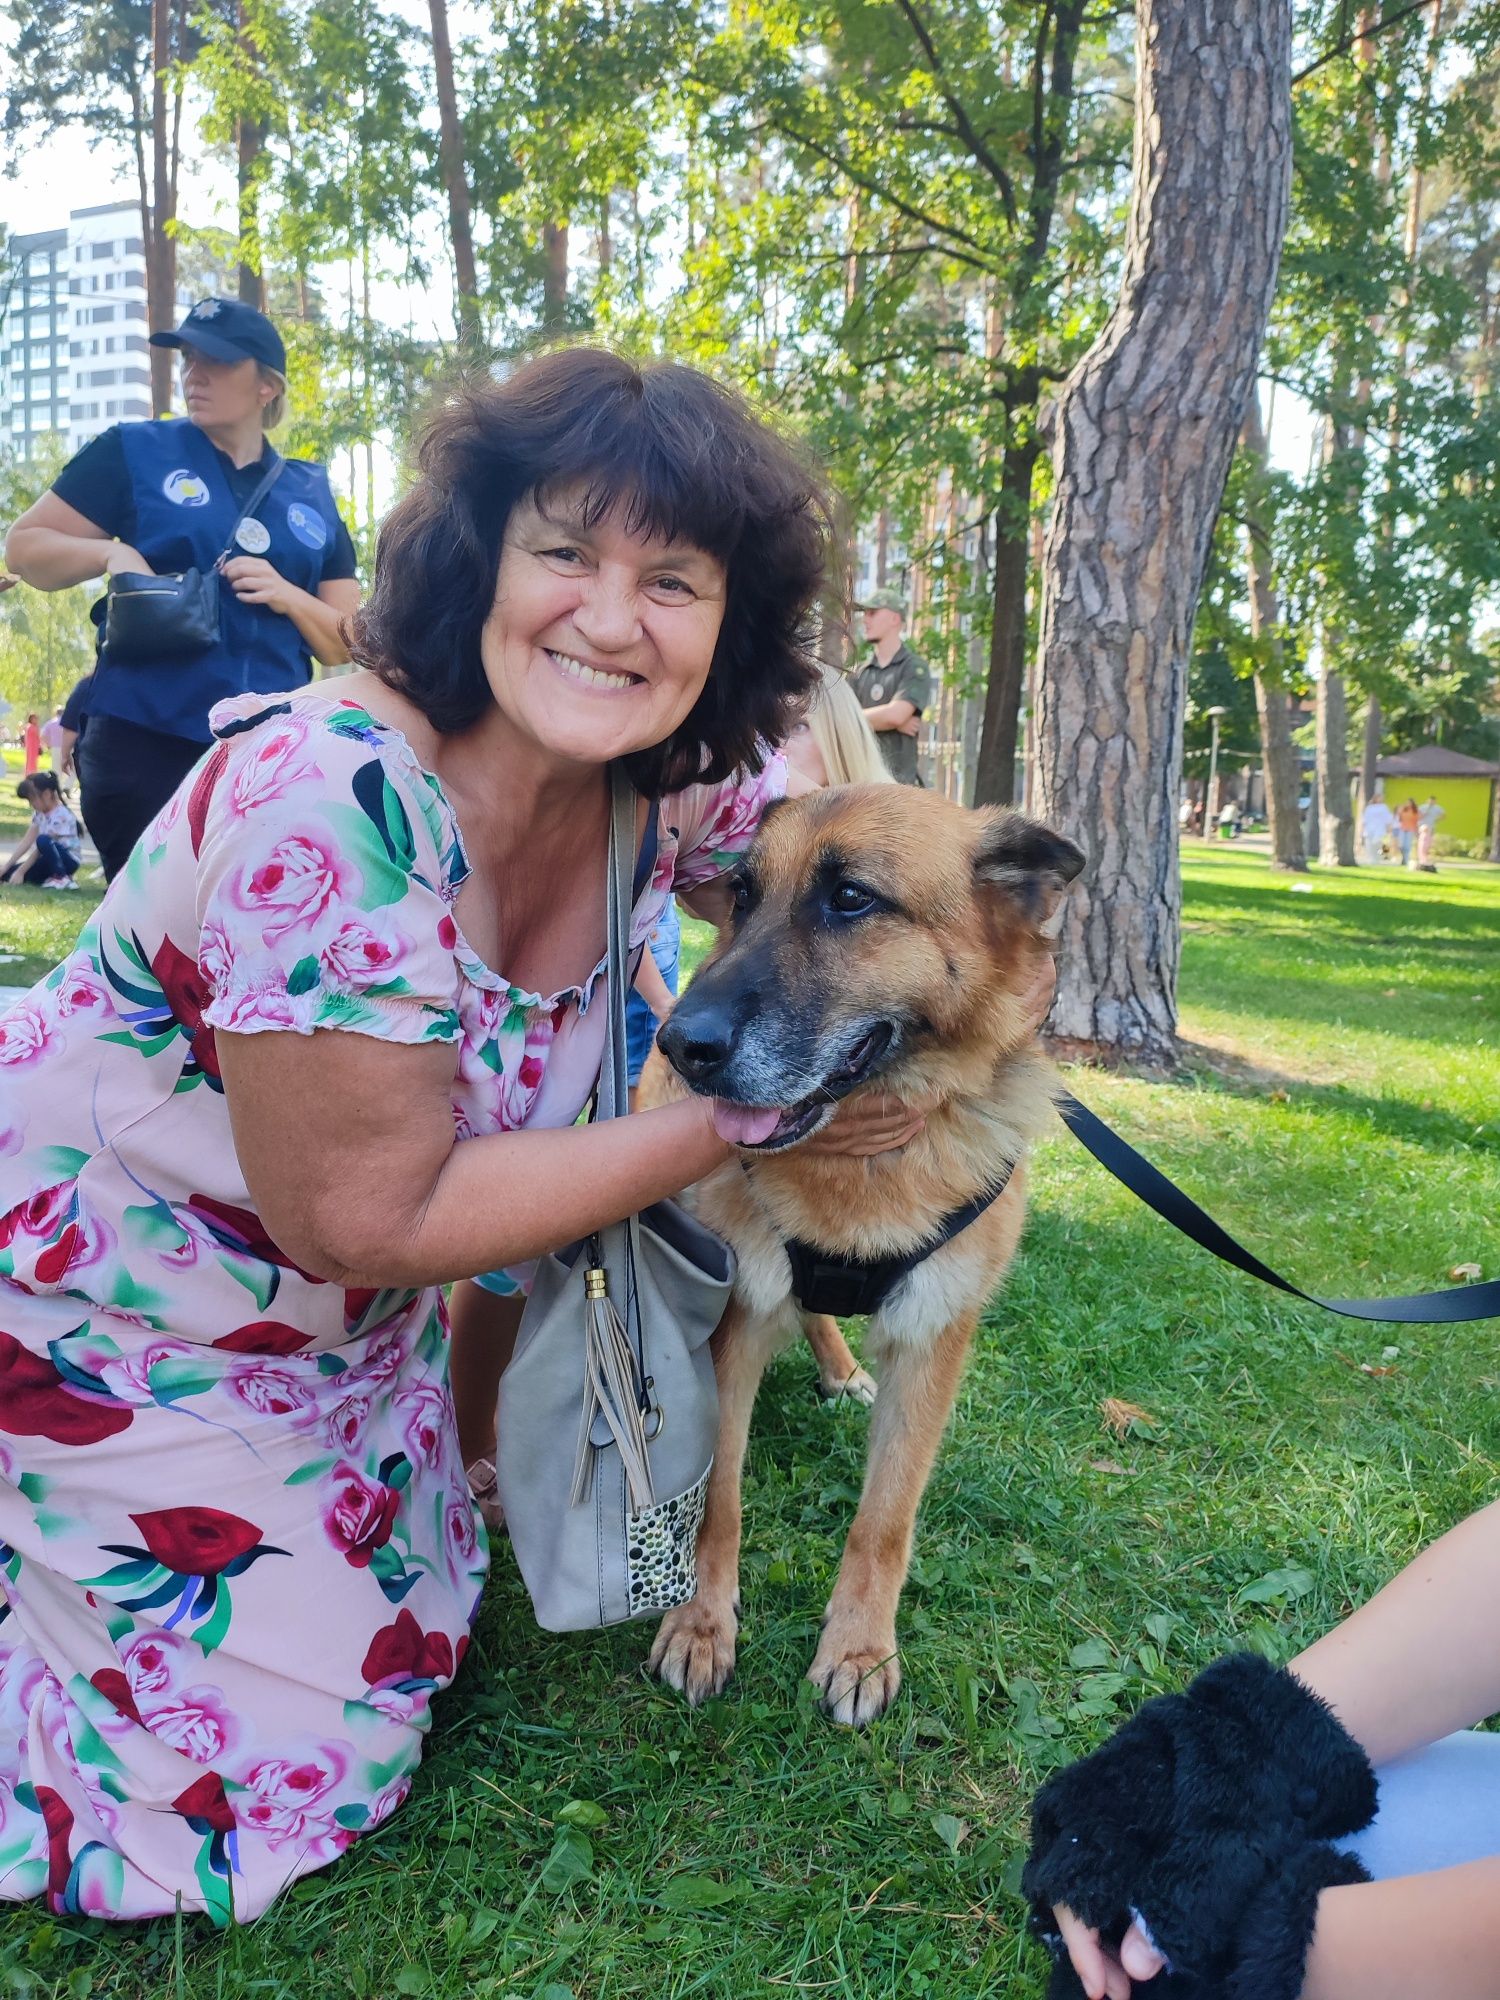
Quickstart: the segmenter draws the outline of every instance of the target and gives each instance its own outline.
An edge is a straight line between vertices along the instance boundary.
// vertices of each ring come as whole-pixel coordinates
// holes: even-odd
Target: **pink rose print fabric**
[[[302,1272],[268,1235],[237,1165],[217,1061],[215,1033],[340,1031],[454,1047],[457,1136],[573,1122],[592,1091],[602,1050],[601,964],[583,986],[546,996],[517,989],[473,955],[452,912],[469,864],[448,801],[398,733],[353,704],[309,693],[283,702],[249,695],[214,711],[215,744],[148,831],[66,962],[0,1019],[0,1899],[44,1897],[56,1911],[123,1919],[201,1910],[221,1924],[254,1918],[296,1877],[326,1864],[397,1809],[409,1790],[437,1695],[461,1663],[488,1559],[455,1442],[444,1303],[438,1291],[343,1289]],[[632,913],[632,940],[647,938],[671,892],[712,879],[745,846],[784,775],[778,759],[759,777],[662,800],[657,868]]]

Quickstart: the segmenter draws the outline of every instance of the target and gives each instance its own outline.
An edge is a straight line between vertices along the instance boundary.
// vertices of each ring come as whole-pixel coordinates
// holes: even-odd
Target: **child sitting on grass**
[[[59,780],[52,772],[36,772],[20,780],[15,792],[33,808],[28,830],[0,874],[0,881],[10,882],[24,866],[21,882],[53,890],[77,890],[74,878],[81,862],[81,831],[76,817],[62,801]]]

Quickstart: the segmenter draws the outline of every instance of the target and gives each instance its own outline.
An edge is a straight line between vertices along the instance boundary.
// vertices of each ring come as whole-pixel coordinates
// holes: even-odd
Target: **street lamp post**
[[[1210,765],[1205,806],[1204,837],[1211,839],[1217,811],[1217,769],[1219,750],[1220,720],[1229,712],[1225,706],[1210,707],[1206,712],[1210,719],[1212,728]]]

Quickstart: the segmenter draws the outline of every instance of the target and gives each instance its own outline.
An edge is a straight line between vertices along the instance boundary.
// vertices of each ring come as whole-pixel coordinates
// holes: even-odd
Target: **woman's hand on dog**
[[[904,1147],[923,1131],[928,1115],[942,1099],[935,1092],[910,1102],[881,1092],[858,1096],[841,1105],[828,1124],[801,1142],[799,1150],[810,1154],[856,1156],[868,1156]]]
[[[1153,1979],[1165,1963],[1160,1953],[1150,1944],[1138,1925],[1131,1923],[1116,1952],[1103,1945],[1096,1930],[1088,1926],[1065,1906],[1054,1906],[1054,1916],[1076,1974],[1090,2000],[1130,2000],[1133,1981],[1145,1983]]]

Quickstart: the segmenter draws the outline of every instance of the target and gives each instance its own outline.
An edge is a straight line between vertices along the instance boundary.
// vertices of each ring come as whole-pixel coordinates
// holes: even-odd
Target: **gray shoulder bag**
[[[733,1253],[676,1202],[663,1202],[541,1261],[498,1398],[496,1473],[512,1546],[541,1627],[556,1631],[594,1628],[661,1613],[696,1594],[696,1543],[717,1434],[717,1398],[709,1339],[728,1302],[735,1276]],[[625,1000],[632,973],[628,939],[636,793],[617,768],[613,771],[608,896],[608,1041],[593,1115],[596,1121],[626,1115],[628,1108]]]

